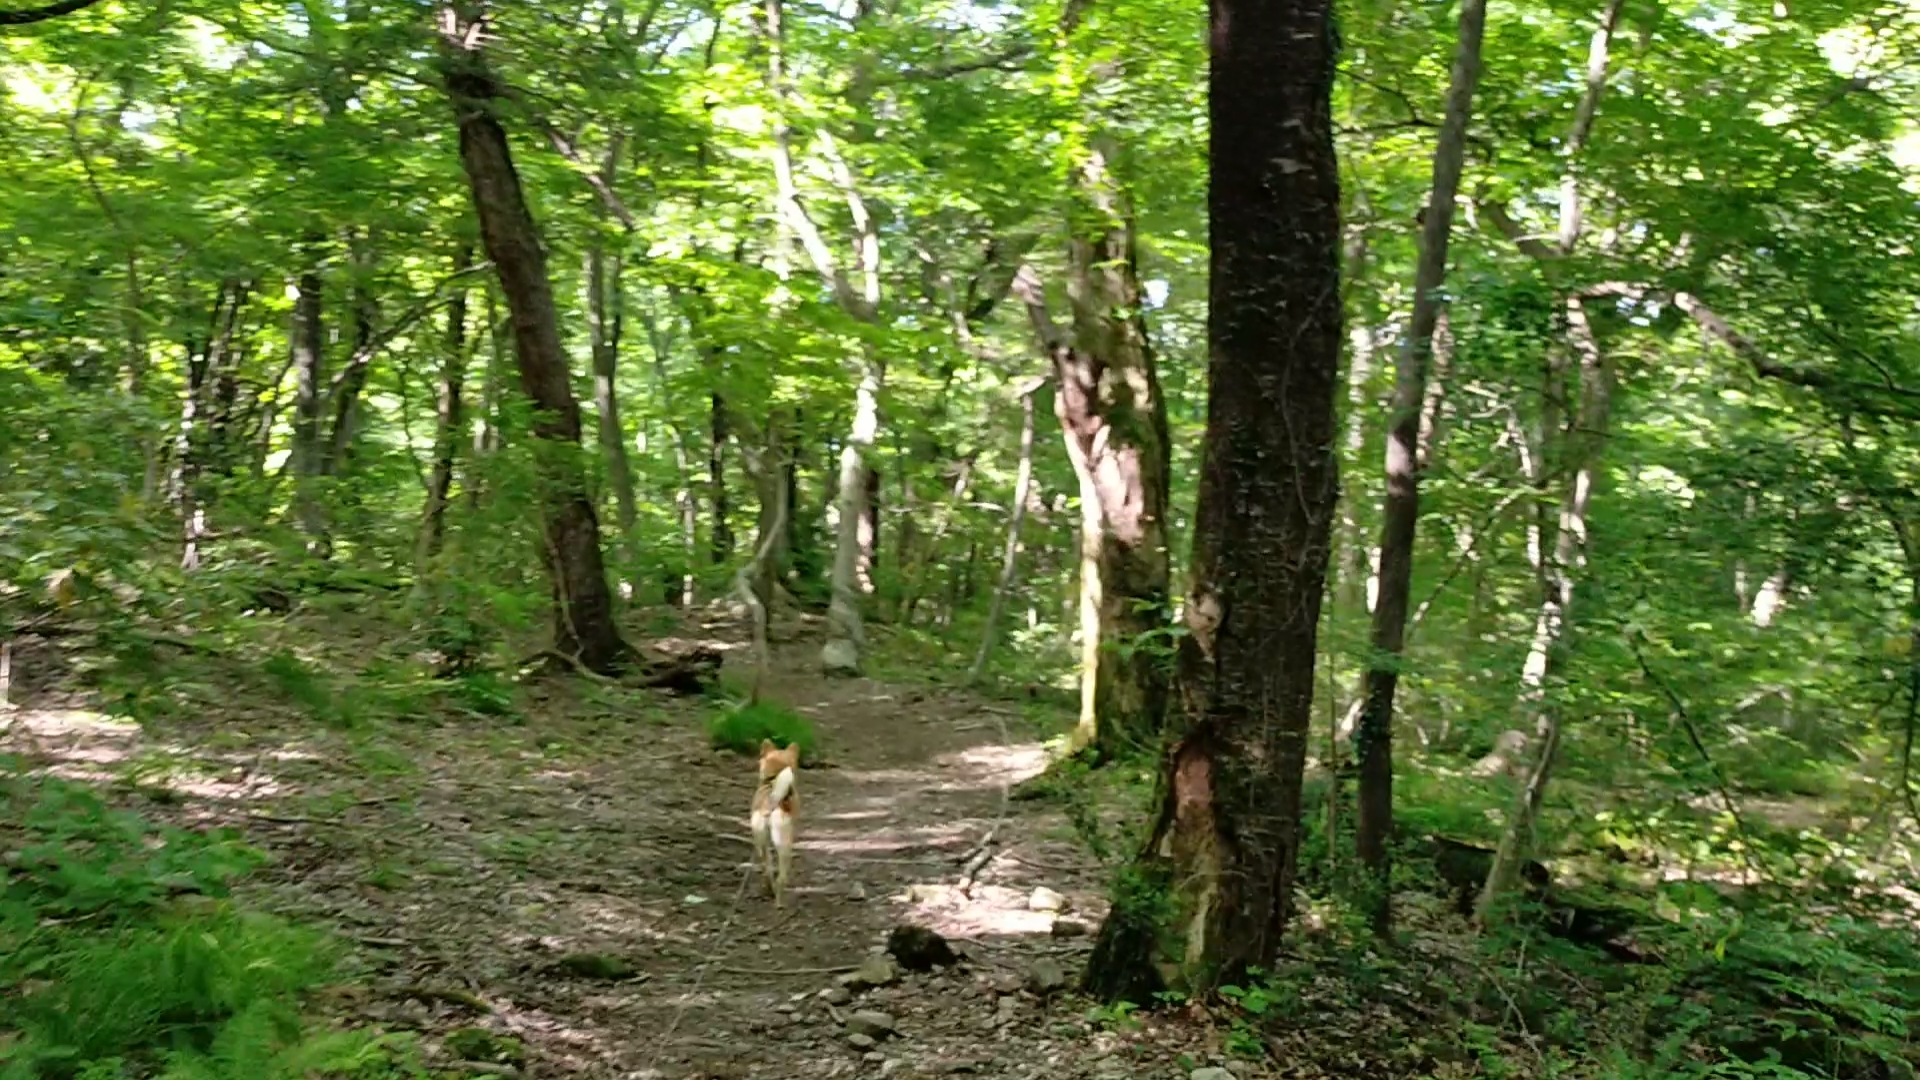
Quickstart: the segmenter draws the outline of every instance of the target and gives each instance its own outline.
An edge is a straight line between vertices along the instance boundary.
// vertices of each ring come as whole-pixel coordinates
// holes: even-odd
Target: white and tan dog
[[[799,767],[799,746],[792,745],[781,751],[769,740],[763,740],[758,765],[759,784],[752,798],[750,816],[756,866],[760,869],[777,906],[784,907],[784,894],[790,873],[797,817],[797,771]]]

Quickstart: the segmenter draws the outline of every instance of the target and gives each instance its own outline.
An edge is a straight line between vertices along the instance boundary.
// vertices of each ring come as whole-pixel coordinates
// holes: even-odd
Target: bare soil
[[[472,717],[383,720],[352,731],[332,730],[245,681],[182,680],[186,715],[140,727],[108,720],[61,678],[15,683],[16,722],[1,748],[27,753],[46,769],[106,783],[119,801],[183,825],[235,824],[275,861],[241,886],[241,901],[335,931],[349,945],[351,977],[326,1006],[343,1021],[422,1031],[443,1063],[460,1056],[443,1038],[457,1028],[483,1028],[524,1049],[524,1058],[474,1075],[613,1077],[901,1076],[1178,1077],[1224,1060],[1219,1033],[1192,1013],[1115,1024],[1066,990],[1035,992],[1035,979],[1076,978],[1103,910],[1103,874],[1055,806],[1007,799],[1007,787],[1043,769],[1038,733],[1006,704],[930,686],[818,676],[816,644],[802,627],[779,644],[767,695],[813,718],[825,759],[802,773],[799,842],[787,911],[777,910],[750,869],[746,809],[755,780],[752,762],[707,746],[708,702],[555,677],[526,687],[523,722]],[[909,922],[946,934],[963,963],[886,986],[843,992],[838,976],[880,950],[890,929]],[[286,631],[350,671],[377,646],[373,627],[325,647]],[[685,633],[730,646],[728,666],[747,663],[737,624],[723,618]],[[868,1045],[844,1024],[856,1010],[885,1011],[897,1029]],[[1039,886],[1065,897],[1066,912],[1032,910]],[[62,667],[44,650],[40,672]]]

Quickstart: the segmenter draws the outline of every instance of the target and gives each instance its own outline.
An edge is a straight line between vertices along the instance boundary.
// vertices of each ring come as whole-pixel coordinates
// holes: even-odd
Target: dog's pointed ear
[[[775,752],[776,748],[774,743],[769,739],[763,739],[760,750],[760,753],[764,756]]]

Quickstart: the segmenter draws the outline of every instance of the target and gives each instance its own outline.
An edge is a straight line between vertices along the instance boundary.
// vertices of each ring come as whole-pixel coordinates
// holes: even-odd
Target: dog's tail
[[[790,796],[794,788],[796,780],[793,768],[789,766],[782,769],[776,776],[773,782],[768,803],[769,807],[777,807]]]

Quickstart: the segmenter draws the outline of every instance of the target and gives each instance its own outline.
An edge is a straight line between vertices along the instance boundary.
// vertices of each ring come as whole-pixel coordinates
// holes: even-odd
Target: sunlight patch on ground
[[[830,853],[897,852],[928,848],[955,847],[971,842],[977,823],[970,821],[913,829],[880,830],[869,833],[843,833],[836,837],[808,840],[804,831],[796,844],[799,849]]]
[[[1015,783],[1029,779],[1044,772],[1048,763],[1047,751],[1040,742],[979,745],[935,758],[935,764],[944,767],[956,767],[977,775],[991,776],[1000,781]]]
[[[1055,917],[1054,913],[1027,910],[1027,891],[997,885],[975,884],[970,899],[955,883],[917,883],[890,899],[908,912],[907,919],[950,937],[1049,935]]]
[[[93,738],[130,742],[140,735],[138,723],[89,710],[71,709],[24,709],[0,714],[0,733],[12,734],[16,732],[41,739],[60,738],[76,739]]]

